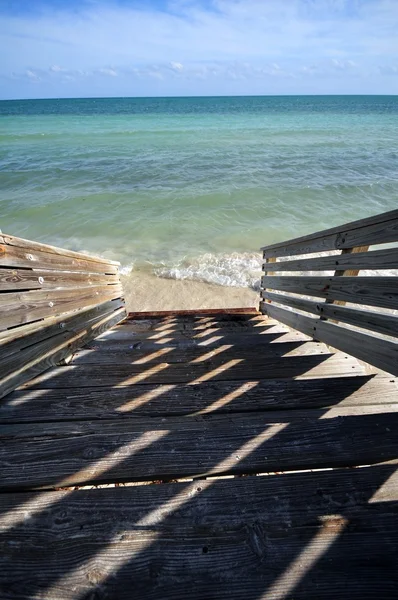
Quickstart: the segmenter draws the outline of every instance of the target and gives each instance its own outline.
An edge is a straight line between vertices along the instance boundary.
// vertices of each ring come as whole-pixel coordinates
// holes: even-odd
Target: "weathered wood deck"
[[[396,378],[381,373],[372,375],[354,358],[326,346],[255,312],[137,316],[117,325],[75,353],[72,362],[39,375],[0,401],[0,597],[4,599],[78,600],[142,599],[259,600],[344,598],[379,599],[398,598],[398,388]]]

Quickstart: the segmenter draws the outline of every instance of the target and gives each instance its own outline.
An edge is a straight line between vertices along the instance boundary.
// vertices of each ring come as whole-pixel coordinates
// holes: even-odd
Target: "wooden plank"
[[[294,377],[302,378],[342,376],[354,376],[365,372],[357,361],[342,354],[320,354],[319,355],[276,357],[269,356],[264,359],[260,356],[257,360],[247,361],[237,359],[224,363],[216,362],[211,360],[200,363],[183,363],[169,364],[165,362],[145,368],[141,365],[116,365],[107,370],[103,365],[72,365],[53,370],[30,381],[26,386],[32,389],[96,387],[126,386],[148,384],[170,384],[184,383],[189,384],[207,380],[218,381],[250,380]]]
[[[37,343],[61,332],[70,331],[75,331],[84,324],[87,324],[104,316],[124,306],[123,300],[112,300],[86,310],[84,309],[78,312],[67,313],[56,317],[52,317],[13,329],[0,332],[0,360],[1,360],[26,347]]]
[[[355,357],[394,375],[398,375],[398,343],[385,340],[364,333],[351,330],[334,324],[308,317],[268,304],[267,309],[270,315],[288,325],[306,333],[314,339],[321,341],[350,355]]]
[[[227,337],[232,336],[236,339],[250,337],[259,338],[264,335],[274,327],[282,331],[279,327],[270,323],[266,319],[262,319],[253,324],[249,323],[236,323],[227,321],[225,322],[194,325],[190,324],[173,324],[156,327],[148,330],[145,321],[142,330],[137,323],[131,324],[128,321],[111,331],[105,338],[114,341],[128,341],[132,344],[140,342],[155,342],[172,345],[181,342],[206,342],[216,338],[220,340]]]
[[[86,254],[65,249],[20,238],[3,233],[2,236],[4,244],[20,248],[24,248],[30,251],[39,252],[47,252],[53,254],[70,258],[81,259],[87,261],[118,266],[121,264],[117,261],[113,261],[96,256]]]
[[[42,288],[42,284],[39,279],[40,275],[36,275],[33,271],[27,270],[0,269],[0,293],[6,291],[40,289]]]
[[[323,321],[319,321],[316,326],[315,331],[315,336],[323,341],[327,344],[336,348],[385,371],[394,375],[398,375],[398,343],[381,339],[375,337],[361,332],[350,330],[328,322]]]
[[[244,335],[219,332],[213,335],[202,338],[182,337],[169,336],[165,338],[153,339],[134,339],[131,334],[125,333],[119,333],[113,329],[107,335],[98,337],[87,346],[91,349],[95,349],[113,352],[128,352],[132,350],[147,352],[155,352],[166,348],[170,349],[177,348],[181,349],[198,348],[204,350],[211,351],[225,345],[244,347],[252,346],[257,347],[260,354],[262,349],[270,344],[282,344],[292,342],[301,342],[312,341],[309,337],[298,331],[292,331],[282,324],[272,326],[267,330],[262,332],[261,335]]]
[[[0,405],[0,423],[22,422],[31,423],[35,422],[69,420],[72,414],[74,419],[123,419],[127,417],[160,417],[186,415],[236,413],[259,411],[301,409],[310,408],[379,405],[398,404],[398,382],[390,378],[365,375],[346,377],[302,379],[280,379],[224,382],[212,381],[189,385],[150,385],[101,388],[92,387],[65,389],[33,390],[29,389],[12,392]]]
[[[117,284],[120,280],[117,275],[79,273],[74,273],[62,271],[51,271],[20,269],[4,269],[0,268],[0,292],[18,290],[47,289],[51,290],[59,288],[76,287],[81,287]]]
[[[258,327],[260,331],[268,329],[272,326],[277,325],[277,322],[266,318],[262,315],[256,316],[249,319],[246,317],[244,321],[232,319],[216,319],[211,317],[200,319],[144,319],[131,320],[126,319],[124,323],[115,329],[119,332],[130,332],[132,335],[146,333],[152,333],[152,335],[159,333],[178,332],[190,333],[195,332],[199,333],[205,330],[214,329],[221,329],[225,331],[239,332],[244,329]]]
[[[69,331],[59,334],[28,347],[2,361],[0,368],[0,398],[5,396],[16,388],[36,375],[45,371],[71,355],[75,350],[100,333],[125,318],[125,309],[122,308],[103,317],[99,320],[88,324],[82,324],[82,328],[78,331]]]
[[[398,337],[398,316],[394,315],[367,311],[318,302],[311,301],[307,299],[274,293],[268,291],[262,294],[264,299],[297,309],[345,323],[386,335]],[[267,304],[264,309],[269,305]]]
[[[318,319],[301,315],[289,310],[282,309],[271,304],[266,304],[267,314],[276,319],[287,326],[297,330],[314,339],[315,339],[314,333],[314,329],[318,321]]]
[[[262,287],[277,290],[325,298],[329,300],[341,300],[348,302],[393,309],[398,309],[398,277],[329,277],[307,276],[264,276],[262,280]]]
[[[85,289],[75,288],[64,290],[36,291],[24,292],[6,293],[0,294],[0,330],[24,324],[44,318],[68,312],[72,310],[84,308],[99,304],[105,301],[118,298],[122,296],[122,289],[120,285],[111,285],[109,286],[93,286]]]
[[[368,246],[378,244],[394,242],[398,242],[398,209],[368,218],[359,220],[336,227],[263,247],[262,249],[264,258],[302,254],[338,249],[349,248],[364,245]]]
[[[128,315],[128,319],[144,319],[153,318],[176,317],[174,318],[187,316],[189,317],[198,318],[215,315],[220,318],[237,316],[242,315],[259,315],[258,310],[254,307],[242,308],[209,309],[174,310],[168,311],[150,311],[130,312]]]
[[[0,561],[0,590],[4,599],[39,598],[50,600],[103,597],[131,600],[134,588],[134,597],[155,600],[185,600],[188,591],[191,599],[248,600],[290,598],[301,600],[334,600],[338,598],[395,600],[398,578],[396,559],[397,536],[396,484],[384,485],[393,476],[394,467],[389,465],[335,471],[161,485],[37,493],[1,494],[0,507],[2,515],[0,534],[4,548]]]
[[[23,268],[36,268],[54,270],[64,270],[78,272],[102,273],[117,274],[118,270],[117,266],[111,264],[56,254],[35,249],[22,248],[5,244],[0,239],[0,266],[4,267]]]
[[[241,321],[229,320],[217,321],[212,319],[204,322],[197,320],[194,322],[183,322],[175,321],[166,323],[149,321],[145,320],[132,322],[128,320],[116,329],[114,333],[127,333],[134,337],[140,336],[144,339],[155,339],[162,336],[175,335],[186,337],[203,337],[208,334],[213,334],[217,332],[228,334],[228,333],[248,335],[249,334],[260,334],[270,329],[273,324],[266,318],[257,316],[252,320]]]
[[[182,417],[112,420],[2,425],[0,431],[2,442],[0,449],[0,490],[35,489],[111,482],[165,480],[176,478],[321,468],[331,468],[374,464],[397,459],[396,430],[398,426],[398,412],[363,414],[363,409],[349,408],[334,409],[334,417],[321,419],[325,411],[300,411],[300,416],[293,413],[261,413],[209,416],[190,418]]]
[[[263,265],[263,269],[268,272],[281,271],[293,271],[297,272],[310,271],[333,271],[337,269],[345,270],[349,269],[360,270],[383,270],[398,269],[398,248],[390,248],[386,249],[352,254],[344,254],[327,256],[323,256],[315,258],[303,258],[292,260],[270,263],[268,262]]]
[[[250,346],[224,345],[220,344],[218,347],[207,349],[203,347],[181,347],[162,348],[155,351],[150,351],[133,348],[118,350],[108,350],[97,345],[93,348],[83,348],[74,355],[74,364],[93,364],[116,365],[128,364],[137,365],[151,365],[165,362],[169,364],[180,363],[196,363],[212,361],[213,364],[225,363],[231,360],[238,359],[247,361],[258,360],[259,356],[259,347],[254,345]],[[275,357],[326,354],[330,353],[326,345],[316,342],[293,341],[277,344],[261,345],[261,358],[266,361],[268,357]]]

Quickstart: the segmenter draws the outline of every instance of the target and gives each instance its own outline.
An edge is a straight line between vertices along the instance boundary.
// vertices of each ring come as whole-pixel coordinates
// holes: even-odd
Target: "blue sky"
[[[0,99],[62,97],[290,94],[398,94],[398,0],[66,0],[0,0]]]

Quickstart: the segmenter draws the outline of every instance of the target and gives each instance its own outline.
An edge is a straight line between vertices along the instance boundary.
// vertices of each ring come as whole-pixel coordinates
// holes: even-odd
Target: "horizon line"
[[[162,99],[215,98],[254,98],[279,97],[283,98],[288,97],[369,97],[398,97],[398,94],[378,94],[374,93],[360,94],[345,93],[327,94],[318,93],[308,94],[295,94],[243,94],[225,95],[221,94],[211,95],[180,95],[150,96],[73,96],[64,97],[60,96],[36,98],[0,98],[0,102],[33,101],[58,100],[92,100],[125,99]]]

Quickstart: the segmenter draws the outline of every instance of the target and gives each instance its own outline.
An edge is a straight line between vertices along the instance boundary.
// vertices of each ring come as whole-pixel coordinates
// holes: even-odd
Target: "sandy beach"
[[[151,274],[133,271],[130,275],[122,276],[122,282],[125,293],[127,310],[131,312],[140,311],[201,309],[206,308],[218,308],[259,307],[259,293],[249,288],[219,286],[198,281],[166,279],[157,277]]]

